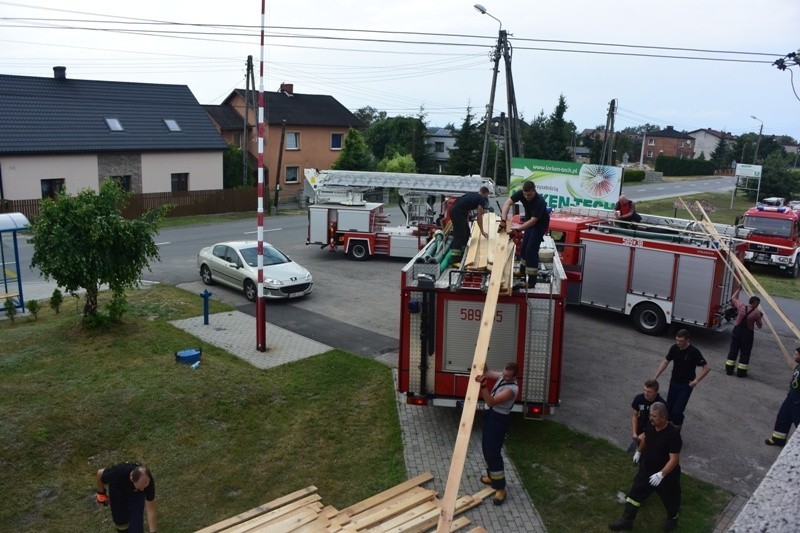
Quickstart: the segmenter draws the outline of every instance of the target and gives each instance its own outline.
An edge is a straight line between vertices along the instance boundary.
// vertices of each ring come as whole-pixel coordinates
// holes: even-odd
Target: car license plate
[[[303,295],[303,292],[295,292],[293,293],[289,293],[288,297],[291,298],[295,298]]]
[[[478,400],[476,406],[476,411],[483,411],[485,408],[485,402],[481,400]],[[460,409],[463,409],[464,405],[464,401],[459,399],[456,403],[456,407]]]
[[[755,256],[754,261],[756,262],[763,263],[767,263],[769,262],[769,258],[768,254],[762,253],[756,253]]]

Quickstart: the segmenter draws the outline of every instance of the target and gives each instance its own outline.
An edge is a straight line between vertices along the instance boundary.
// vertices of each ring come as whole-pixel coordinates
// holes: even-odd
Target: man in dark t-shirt
[[[157,520],[155,502],[155,482],[150,471],[146,466],[136,463],[121,463],[110,468],[98,470],[96,474],[97,491],[96,498],[97,503],[111,506],[112,519],[118,531],[125,531],[129,533],[143,533],[143,513],[146,508],[149,532],[153,533],[157,531]]]
[[[538,274],[539,258],[539,249],[544,237],[548,230],[550,218],[546,202],[537,192],[534,183],[528,180],[524,182],[522,188],[510,196],[502,206],[500,228],[505,229],[508,214],[513,205],[519,202],[523,206],[525,214],[525,221],[516,229],[524,232],[522,247],[522,256],[520,262],[520,269],[525,273],[528,289],[535,285]]]
[[[477,209],[477,224],[483,237],[488,238],[488,234],[483,227],[483,214],[489,209],[488,198],[490,191],[486,186],[480,188],[479,192],[473,192],[467,193],[457,199],[450,209],[449,215],[453,225],[452,230],[453,240],[451,246],[452,251],[451,255],[453,263],[459,262],[462,257],[464,249],[468,242],[470,235],[469,216],[470,212]]]
[[[684,412],[694,388],[710,372],[710,368],[699,350],[689,342],[688,330],[682,329],[676,333],[676,342],[670,349],[665,359],[661,362],[653,379],[657,379],[666,368],[670,362],[674,363],[666,403],[670,420],[680,432],[684,419]],[[702,367],[700,375],[696,375],[696,367]]]
[[[663,525],[663,531],[671,531],[677,527],[677,518],[681,503],[680,473],[679,456],[682,446],[682,441],[679,431],[668,421],[666,405],[660,402],[654,402],[650,409],[650,425],[639,439],[638,449],[633,460],[639,463],[639,468],[627,495],[624,513],[621,519],[608,525],[614,531],[633,529],[633,521],[641,506],[654,491],[658,494],[667,512],[667,518]]]
[[[666,403],[659,393],[659,385],[658,381],[652,380],[647,380],[644,384],[643,392],[635,396],[631,404],[631,428],[632,442],[627,452],[632,453],[637,449],[639,437],[650,425],[649,419],[650,409],[653,403],[657,402]]]

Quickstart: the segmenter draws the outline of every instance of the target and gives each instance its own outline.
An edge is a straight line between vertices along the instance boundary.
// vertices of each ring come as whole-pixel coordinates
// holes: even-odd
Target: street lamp
[[[502,30],[502,22],[487,11],[485,7],[480,4],[476,4],[475,3],[474,8],[482,14],[487,15],[497,21],[500,25],[500,30]]]
[[[761,123],[758,136],[755,150],[753,160],[753,164],[755,164],[757,159],[760,142],[763,130],[763,126],[764,124],[762,120],[757,117],[751,114],[751,118],[760,122]]]

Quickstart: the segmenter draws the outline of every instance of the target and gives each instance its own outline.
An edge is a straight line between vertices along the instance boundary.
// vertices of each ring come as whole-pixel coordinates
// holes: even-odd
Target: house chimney
[[[66,79],[66,67],[64,66],[54,66],[53,69],[54,73],[54,77],[55,79],[59,79],[61,80]]]
[[[666,130],[672,130],[674,129],[673,126],[669,125],[667,127],[666,125]]]
[[[281,83],[279,92],[283,92],[289,96],[293,96],[293,84],[289,83]]]

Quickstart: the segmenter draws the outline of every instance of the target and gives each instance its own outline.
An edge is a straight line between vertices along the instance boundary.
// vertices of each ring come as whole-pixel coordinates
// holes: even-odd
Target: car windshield
[[[744,220],[744,226],[752,229],[755,234],[780,237],[791,237],[792,224],[791,220],[772,218],[762,217],[746,216]]]
[[[290,259],[277,249],[265,243],[263,256],[264,258],[264,266],[276,265],[290,262]],[[251,248],[244,248],[239,251],[247,264],[252,267],[257,267],[257,250],[256,246]]]

